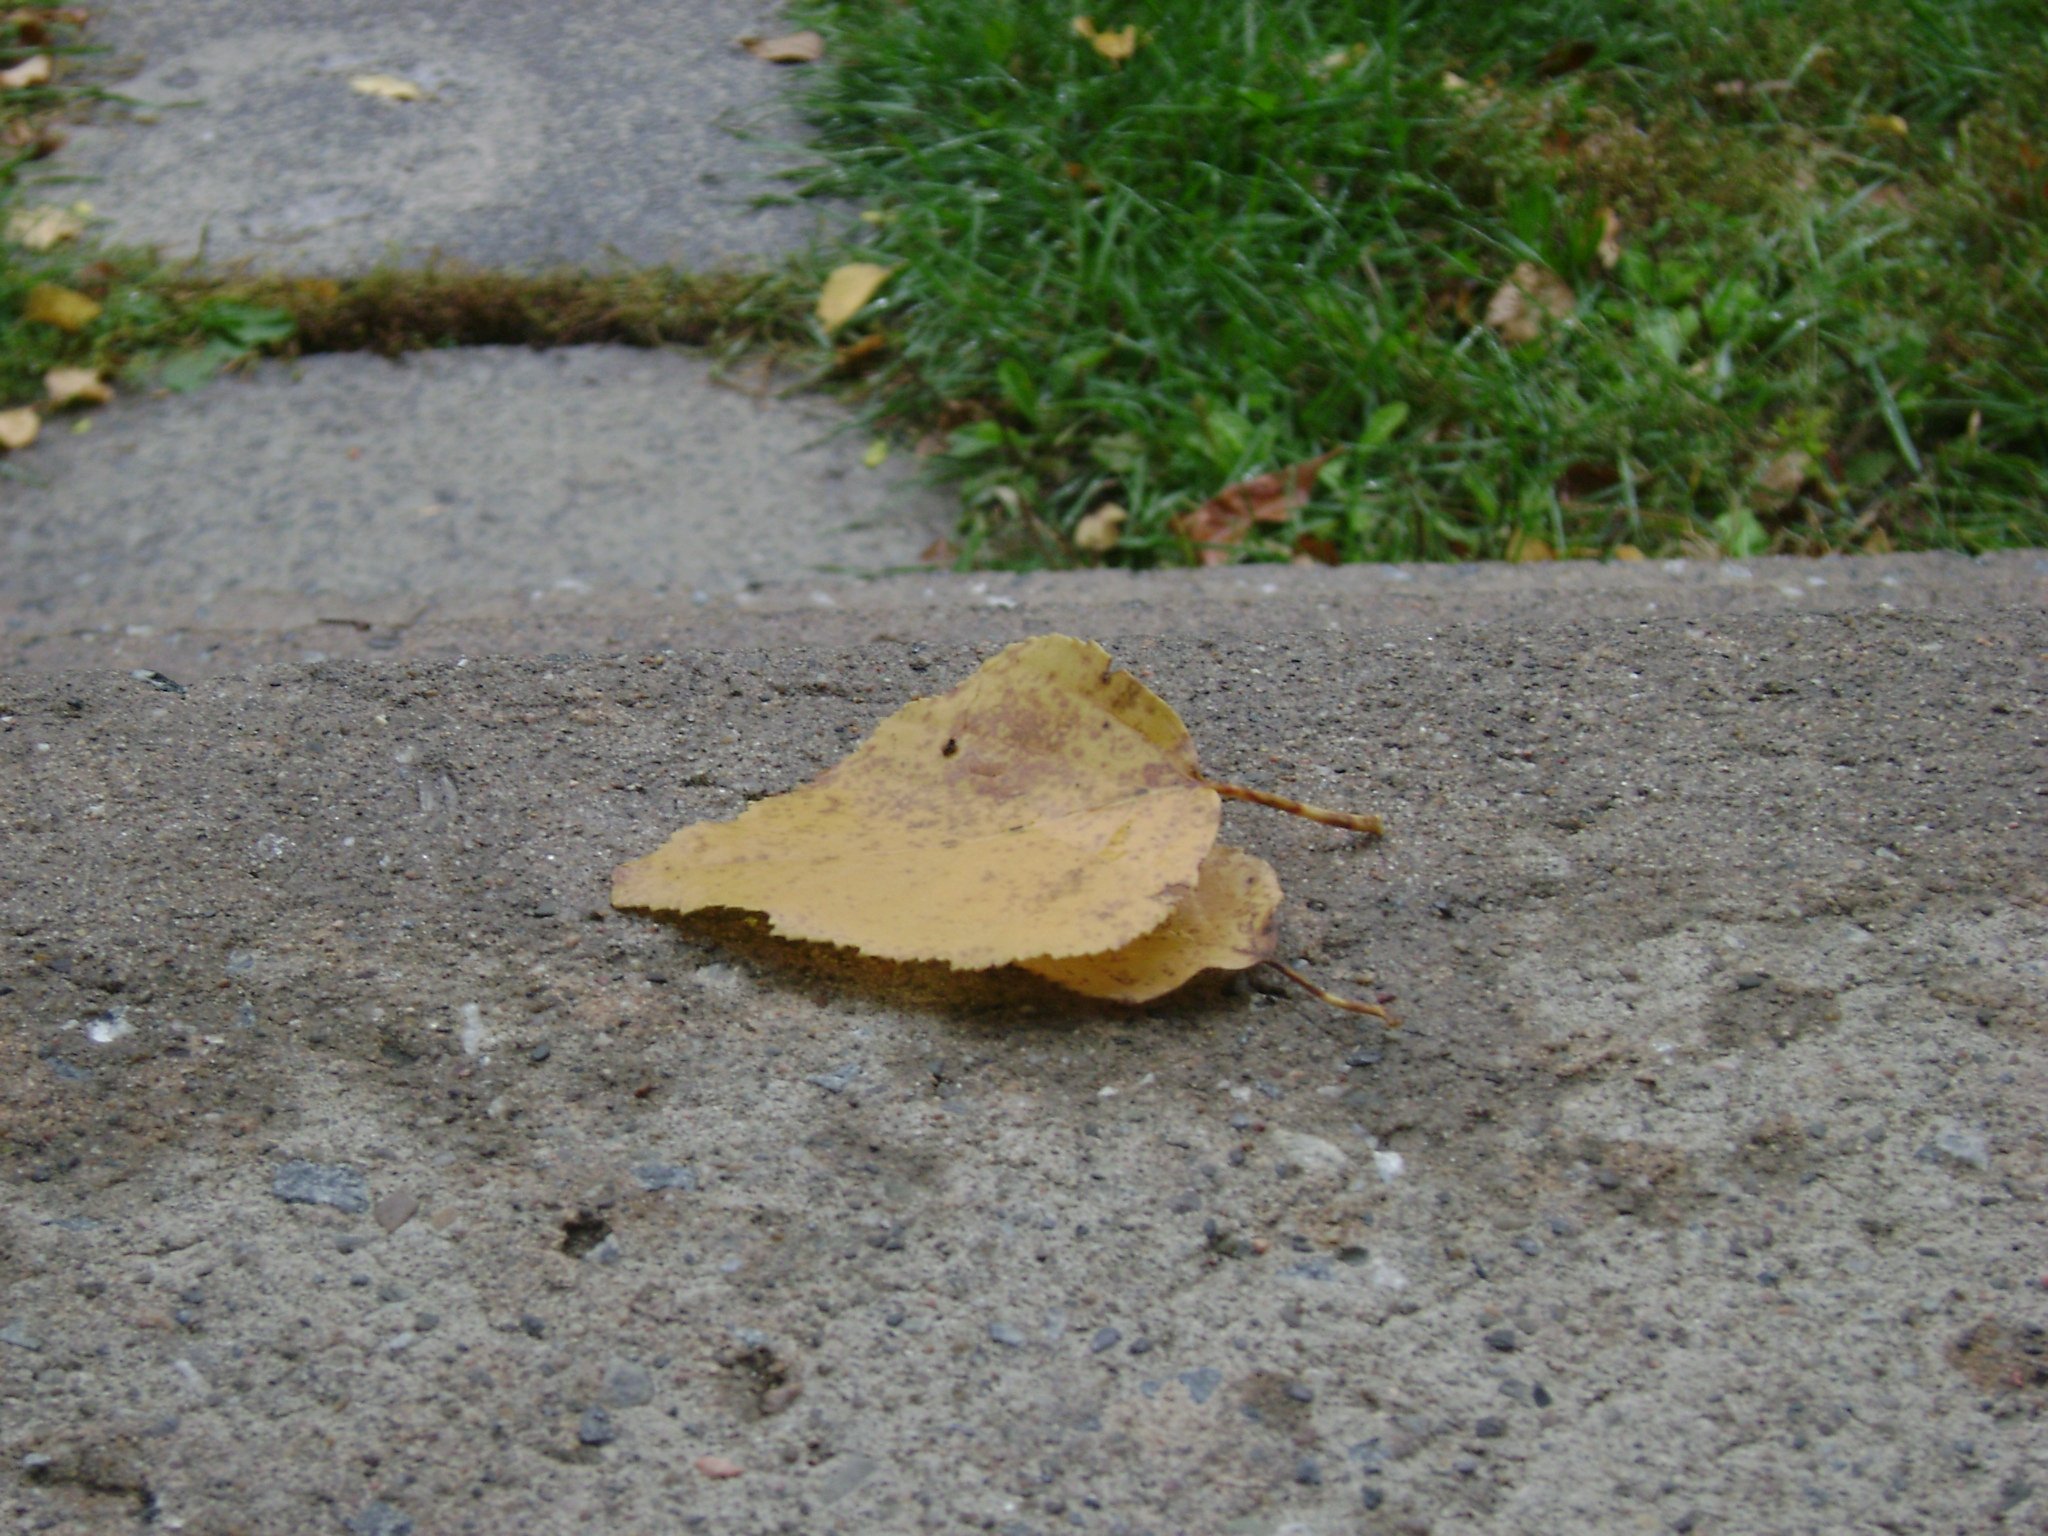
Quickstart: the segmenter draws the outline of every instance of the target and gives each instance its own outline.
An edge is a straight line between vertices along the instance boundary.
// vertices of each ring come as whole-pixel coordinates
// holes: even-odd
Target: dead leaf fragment
[[[1088,41],[1100,56],[1119,66],[1134,55],[1141,41],[1136,25],[1129,25],[1113,30],[1099,30],[1089,16],[1076,16],[1072,22],[1072,28],[1076,35]]]
[[[823,57],[825,46],[823,37],[816,31],[808,29],[770,39],[751,35],[738,38],[739,45],[758,59],[775,64],[800,64],[816,62]]]
[[[415,102],[425,99],[426,92],[415,82],[391,74],[369,73],[350,77],[348,83],[352,91],[375,98],[396,102]]]
[[[737,820],[686,826],[657,851],[614,871],[615,906],[687,913],[717,906],[764,912],[777,935],[847,945],[879,958],[932,961],[968,968],[1115,951],[1162,925],[1194,887],[1220,823],[1220,796],[1200,776],[1194,747],[1178,715],[1092,643],[1052,634],[1010,645],[946,695],[914,701],[882,722],[854,754],[798,790],[755,802]]]
[[[1485,312],[1485,323],[1511,345],[1518,345],[1539,339],[1548,323],[1568,320],[1576,310],[1576,295],[1559,276],[1531,262],[1518,263],[1507,281],[1492,295]]]
[[[10,242],[33,252],[46,251],[67,240],[74,239],[84,231],[84,221],[71,209],[54,206],[16,209],[8,217],[5,236]]]
[[[1558,558],[1555,549],[1544,539],[1516,530],[1510,537],[1506,551],[1506,560],[1517,563],[1548,562]]]
[[[1620,233],[1620,222],[1612,207],[1601,209],[1602,233],[1596,249],[1597,257],[1604,269],[1612,271],[1619,262],[1621,254]]]
[[[11,67],[0,71],[0,89],[12,90],[42,85],[51,79],[53,71],[52,58],[46,54],[34,54]]]
[[[23,407],[0,412],[0,449],[11,452],[27,448],[35,442],[40,433],[40,417],[33,407]]]
[[[51,407],[58,408],[73,404],[103,405],[114,397],[111,388],[96,370],[76,367],[57,367],[47,371],[43,377],[46,396]]]
[[[103,306],[87,296],[60,285],[43,283],[31,288],[24,304],[23,315],[26,320],[47,324],[68,332],[76,332],[88,325],[100,315]]]
[[[1239,544],[1255,523],[1283,524],[1294,512],[1307,503],[1321,469],[1345,449],[1342,445],[1317,457],[1282,470],[1263,474],[1225,488],[1200,506],[1173,519],[1174,529],[1202,547],[1201,561],[1206,565],[1224,564],[1229,558],[1229,547]]]
[[[1128,517],[1127,509],[1115,503],[1104,503],[1082,517],[1075,526],[1071,540],[1076,548],[1091,553],[1107,553],[1119,547],[1122,528]]]
[[[1815,466],[1812,456],[1801,450],[1791,450],[1770,460],[1758,474],[1757,485],[1767,496],[1780,503],[1793,499],[1812,475]]]
[[[1117,950],[1101,954],[1023,961],[1024,968],[1084,995],[1131,1003],[1144,1002],[1171,992],[1205,969],[1242,970],[1272,958],[1277,942],[1275,917],[1282,893],[1277,875],[1266,861],[1232,846],[1217,844],[1202,863],[1196,888],[1160,927]]]
[[[815,315],[828,334],[835,331],[852,319],[871,299],[895,269],[874,263],[858,262],[840,266],[829,274],[816,305]]]

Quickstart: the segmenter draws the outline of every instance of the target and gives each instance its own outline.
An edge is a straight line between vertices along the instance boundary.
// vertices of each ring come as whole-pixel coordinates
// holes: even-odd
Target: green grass
[[[1754,0],[1473,5],[1464,0],[1141,0],[1093,15],[1102,29],[1136,24],[1143,46],[1119,68],[1072,31],[1075,6],[1038,0],[821,0],[806,12],[830,42],[806,101],[827,157],[812,189],[857,200],[872,220],[857,256],[897,266],[888,288],[840,340],[883,334],[872,408],[926,448],[967,500],[970,557],[996,563],[1063,562],[1076,520],[1107,501],[1129,509],[1118,563],[1177,563],[1198,555],[1174,520],[1232,482],[1344,448],[1288,523],[1256,529],[1233,558],[1429,559],[1565,553],[1965,548],[2048,543],[2048,211],[2048,19],[2037,0]],[[1558,274],[1577,297],[1572,321],[1511,347],[1484,323],[1489,298],[1521,262]],[[1618,220],[1620,260],[1602,261],[1606,209]]]

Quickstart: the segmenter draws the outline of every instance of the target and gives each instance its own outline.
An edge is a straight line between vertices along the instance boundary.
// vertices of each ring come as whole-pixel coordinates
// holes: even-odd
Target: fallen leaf
[[[738,44],[758,59],[775,64],[798,64],[815,62],[824,56],[824,38],[815,30],[803,30],[791,34],[770,38],[742,36]]]
[[[852,319],[871,299],[895,268],[872,263],[858,262],[840,266],[829,274],[816,305],[815,315],[828,334],[835,331]]]
[[[1294,542],[1295,560],[1300,563],[1327,565],[1336,565],[1342,563],[1342,552],[1336,542],[1324,536],[1305,533],[1298,536]]]
[[[6,236],[10,242],[34,252],[46,251],[67,240],[74,239],[84,231],[84,221],[78,214],[69,209],[53,206],[13,210],[7,219]]]
[[[379,73],[351,76],[348,83],[352,91],[375,98],[396,102],[413,102],[425,99],[426,94],[418,84],[398,76]]]
[[[1559,276],[1531,262],[1518,263],[1507,281],[1492,295],[1485,312],[1485,323],[1512,346],[1536,340],[1550,322],[1568,320],[1576,310],[1576,296]]]
[[[76,367],[57,367],[45,372],[43,380],[48,401],[53,408],[74,404],[106,404],[114,397],[110,387],[96,370]]]
[[[1224,564],[1229,558],[1229,547],[1240,543],[1254,523],[1282,523],[1309,500],[1319,471],[1345,449],[1342,445],[1315,458],[1234,484],[1191,511],[1177,516],[1172,523],[1176,531],[1202,547],[1201,559],[1204,565]]]
[[[1871,132],[1904,138],[1910,135],[1910,127],[1906,119],[1896,114],[1872,114],[1865,117],[1864,126]]]
[[[861,463],[868,469],[878,468],[889,456],[890,446],[886,438],[876,437],[862,455]]]
[[[1193,887],[1221,821],[1219,792],[1200,779],[1194,746],[1177,715],[1096,645],[1054,634],[1010,645],[945,696],[915,701],[885,720],[852,755],[800,789],[755,802],[734,821],[686,826],[653,854],[621,866],[614,874],[613,904],[686,913],[717,906],[764,912],[780,936],[848,945],[880,958],[933,961],[969,968],[1117,950],[1162,924]]]
[[[932,565],[951,565],[958,561],[961,552],[949,539],[941,535],[919,552],[918,563]]]
[[[1091,553],[1107,553],[1119,547],[1122,528],[1128,517],[1127,509],[1115,503],[1104,503],[1082,517],[1075,526],[1071,540],[1076,548]]]
[[[23,310],[24,319],[46,324],[68,332],[79,331],[98,317],[102,311],[101,305],[85,295],[63,286],[45,283],[33,286],[28,293]]]
[[[1528,534],[1518,529],[1511,535],[1505,552],[1507,560],[1518,563],[1547,562],[1557,558],[1555,549],[1545,540]]]
[[[1776,456],[1762,468],[1757,477],[1757,485],[1769,497],[1781,503],[1794,498],[1812,474],[1815,466],[1812,456],[1801,450],[1793,450]]]
[[[1135,54],[1141,40],[1135,25],[1128,25],[1120,29],[1104,31],[1098,28],[1088,16],[1076,16],[1071,23],[1075,34],[1087,40],[1100,56],[1119,66]]]
[[[0,70],[0,89],[13,90],[41,85],[51,80],[53,69],[51,57],[45,54],[35,54],[4,70]]]
[[[1539,77],[1554,77],[1575,71],[1591,60],[1597,52],[1597,45],[1585,39],[1568,39],[1554,44],[1537,63],[1536,72]]]
[[[885,331],[876,330],[843,347],[836,349],[833,362],[834,371],[842,376],[860,373],[877,361],[889,347],[889,338]]]
[[[40,417],[33,407],[23,407],[0,412],[0,449],[11,452],[27,448],[35,442],[40,433]]]
[[[1273,957],[1276,947],[1275,917],[1282,893],[1277,875],[1264,860],[1232,846],[1217,844],[1202,863],[1195,890],[1180,903],[1162,925],[1121,948],[1107,953],[1055,959],[1026,959],[1022,967],[1083,995],[1131,1003],[1147,1002],[1177,988],[1205,969],[1243,970]]]
[[[1445,71],[1441,77],[1441,87],[1447,92],[1455,93],[1468,88],[1469,82],[1463,77],[1452,71]]]
[[[1596,249],[1597,257],[1603,269],[1610,270],[1615,268],[1621,258],[1620,222],[1613,209],[1609,207],[1601,209],[1602,233]]]
[[[1646,557],[1640,549],[1633,544],[1617,544],[1610,552],[1613,560],[1628,563],[1644,561]]]

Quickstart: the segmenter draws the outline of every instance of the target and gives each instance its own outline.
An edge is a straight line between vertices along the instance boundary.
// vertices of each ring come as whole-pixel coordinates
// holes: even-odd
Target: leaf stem
[[[1348,998],[1330,992],[1287,964],[1276,959],[1268,959],[1264,963],[1272,967],[1320,1001],[1345,1011],[1377,1017],[1390,1029],[1400,1027],[1400,1022],[1379,1005]]]
[[[1374,836],[1384,835],[1385,827],[1380,817],[1369,813],[1351,813],[1310,805],[1294,799],[1250,787],[1220,782],[1197,773],[1195,780],[1224,797],[1259,804],[1320,823]]]

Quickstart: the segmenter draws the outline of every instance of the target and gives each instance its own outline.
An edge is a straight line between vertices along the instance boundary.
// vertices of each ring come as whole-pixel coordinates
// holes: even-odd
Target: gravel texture
[[[2043,714],[2048,621],[2024,563],[1914,565],[1949,602],[1640,610],[1639,594],[1383,621],[1359,595],[1402,583],[1280,576],[1264,599],[1082,603],[1092,633],[1183,711],[1213,772],[1385,815],[1383,843],[1233,808],[1228,831],[1279,868],[1286,954],[1335,985],[1387,997],[1406,1025],[1392,1034],[1265,987],[1204,983],[1146,1011],[1095,1006],[1016,975],[967,976],[779,945],[736,917],[673,924],[607,912],[611,864],[827,766],[890,707],[953,683],[1032,608],[824,609],[811,630],[729,613],[617,655],[342,660],[191,678],[174,694],[117,670],[0,677],[0,1010],[1,1513],[19,1530],[466,1531],[1979,1531],[2037,1526],[2048,1340]],[[360,1171],[368,1211],[277,1198],[294,1163]]]

